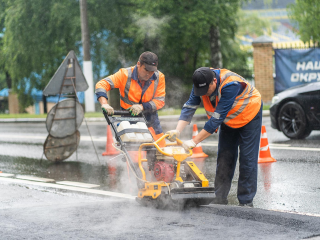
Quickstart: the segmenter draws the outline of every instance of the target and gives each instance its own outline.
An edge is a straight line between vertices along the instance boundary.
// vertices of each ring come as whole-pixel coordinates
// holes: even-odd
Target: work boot
[[[254,205],[253,207],[253,202],[249,202],[251,203],[247,203],[243,204],[239,203],[239,206],[252,207],[253,209]]]
[[[215,198],[214,199],[211,203],[211,204],[215,204],[226,205],[228,204],[228,200],[227,199]]]

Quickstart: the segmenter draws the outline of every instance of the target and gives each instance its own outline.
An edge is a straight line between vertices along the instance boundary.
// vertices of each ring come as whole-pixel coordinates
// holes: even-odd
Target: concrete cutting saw
[[[146,126],[146,120],[143,114],[134,117],[130,115],[129,111],[119,111],[115,111],[113,116],[109,116],[103,112],[108,124],[113,128],[119,149],[123,152],[130,167],[137,179],[138,193],[136,199],[140,204],[160,208],[183,208],[187,206],[209,205],[215,197],[215,192],[214,188],[209,186],[209,181],[199,169],[194,162],[188,159],[192,154],[192,149],[187,152],[181,147],[182,143],[179,139],[172,143],[166,143],[166,147],[160,147],[158,144],[170,135],[164,135],[155,142]],[[137,159],[132,157],[131,151],[137,151]]]

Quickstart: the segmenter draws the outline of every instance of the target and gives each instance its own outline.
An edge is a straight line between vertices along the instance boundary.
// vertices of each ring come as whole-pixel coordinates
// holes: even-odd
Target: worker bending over
[[[158,63],[158,59],[157,55],[151,52],[145,52],[140,55],[137,65],[127,68],[122,68],[117,72],[99,81],[96,85],[95,93],[99,102],[108,115],[113,115],[114,110],[108,103],[107,92],[115,88],[118,88],[120,93],[120,104],[122,110],[129,110],[134,117],[143,111],[146,119],[148,128],[156,141],[159,138],[163,135],[163,131],[161,127],[157,112],[160,109],[165,105],[165,78],[164,74],[157,70]]]
[[[202,99],[209,121],[204,125],[204,129],[193,139],[183,142],[183,147],[187,150],[194,148],[199,143],[218,130],[220,124],[219,140],[215,182],[216,198],[213,203],[220,204],[228,204],[227,198],[231,185],[237,161],[239,154],[239,174],[237,196],[241,206],[253,206],[253,199],[257,190],[257,167],[262,119],[262,105],[261,96],[257,89],[256,89],[241,76],[226,69],[214,69],[206,67],[201,67],[194,72],[193,77],[193,87],[188,101],[184,105],[176,129],[168,132],[170,141],[174,141],[180,134],[185,127],[190,123],[192,118]]]

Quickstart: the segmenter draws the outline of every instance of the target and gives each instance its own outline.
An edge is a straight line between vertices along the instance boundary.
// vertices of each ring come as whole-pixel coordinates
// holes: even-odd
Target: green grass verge
[[[269,110],[270,109],[270,105],[263,105],[263,110]]]
[[[20,114],[0,114],[0,118],[46,118],[47,116],[47,114],[34,114],[22,113]]]

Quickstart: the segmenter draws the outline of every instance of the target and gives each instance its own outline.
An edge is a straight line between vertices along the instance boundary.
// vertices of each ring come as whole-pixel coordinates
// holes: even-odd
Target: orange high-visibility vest
[[[223,122],[227,125],[232,128],[238,128],[242,127],[251,121],[256,115],[259,111],[261,106],[261,96],[258,90],[255,88],[241,76],[237,74],[226,69],[220,69],[220,85],[218,91],[218,96],[216,96],[216,107],[221,97],[221,91],[224,86],[229,83],[236,81],[243,85],[244,89],[242,93],[238,96],[236,98],[231,108]],[[209,96],[202,96],[204,107],[207,113],[208,118],[215,117],[215,107],[211,103]]]
[[[161,109],[165,104],[165,78],[164,74],[159,71],[155,71],[156,78],[155,80],[151,80],[151,84],[142,96],[142,89],[136,80],[132,79],[131,77],[135,66],[127,68],[121,68],[118,72],[103,79],[99,81],[96,85],[96,92],[102,92],[106,93],[114,88],[118,88],[120,93],[120,104],[122,108],[127,109],[134,104],[145,103],[149,102],[152,107],[152,112]]]

